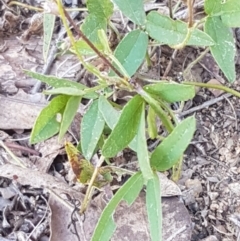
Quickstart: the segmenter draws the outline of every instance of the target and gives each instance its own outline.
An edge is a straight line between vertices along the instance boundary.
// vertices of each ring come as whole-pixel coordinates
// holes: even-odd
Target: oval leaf
[[[100,96],[99,98],[98,107],[105,121],[111,130],[112,130],[118,121],[120,116],[120,112],[117,111],[107,100],[104,96]]]
[[[152,84],[144,86],[144,88],[148,93],[156,95],[161,99],[167,102],[172,103],[180,101],[185,101],[191,99],[195,96],[195,90],[194,86],[191,86],[182,84],[172,83],[160,82],[162,83]]]
[[[60,121],[57,120],[57,114],[62,114],[69,99],[69,96],[61,95],[60,95],[51,100],[51,101],[48,106],[43,109],[40,113],[35,123],[31,133],[30,139],[30,143],[33,144],[47,139],[58,133],[60,126]]]
[[[144,25],[146,20],[146,15],[144,9],[144,1],[142,0],[136,0],[132,1],[126,0],[112,0],[118,7],[124,15],[128,17],[133,23],[140,25]]]
[[[91,241],[103,241],[110,240],[110,239],[114,232],[116,228],[116,224],[115,224],[113,219],[113,215],[120,201],[124,200],[130,205],[132,204],[139,194],[143,186],[144,182],[143,175],[139,172],[134,175],[128,179],[128,180],[117,192],[107,205],[103,211],[99,220],[95,228]]]
[[[107,100],[105,97],[101,96],[99,98],[99,109],[102,114],[103,117],[105,121],[111,130],[113,129],[118,121],[120,116],[120,112],[115,109]],[[137,152],[137,141],[136,136],[129,144],[129,149],[130,147],[133,151]]]
[[[99,19],[108,19],[113,13],[113,5],[111,1],[109,0],[88,0],[87,3],[87,7],[90,15],[94,15]]]
[[[209,0],[205,0],[204,3],[204,9],[207,14],[213,16],[213,15],[217,15],[229,13],[229,14],[234,13],[236,13],[240,11],[240,7],[239,0],[213,0],[215,1]]]
[[[43,27],[44,31],[43,48],[43,56],[45,63],[47,60],[48,54],[51,42],[52,37],[55,24],[55,22],[56,16],[52,14],[46,13],[44,13],[43,16]]]
[[[87,160],[90,160],[94,152],[98,142],[103,130],[104,126],[105,123],[101,113],[98,109],[98,102],[96,99],[91,105],[83,117],[81,125],[81,149],[84,156]]]
[[[183,22],[179,20],[174,20],[166,16],[162,15],[155,11],[151,11],[147,16],[147,20],[146,29],[150,36],[154,39],[161,43],[171,45],[175,45],[179,44],[183,42],[187,34],[188,28],[187,23]],[[197,29],[194,29],[187,43],[187,45],[205,46],[209,46],[214,44],[214,41],[205,33],[204,32]]]
[[[150,161],[152,168],[153,168],[159,171],[165,171],[169,169],[174,165],[175,165],[186,149],[190,142],[192,138],[196,128],[196,122],[194,117],[192,116],[184,120],[177,126],[175,128],[160,144],[154,151],[151,156]]]
[[[140,30],[134,30],[127,34],[118,45],[114,53],[114,55],[119,61],[125,69],[129,75],[130,76],[132,76],[137,70],[142,63],[145,57],[148,44],[148,38],[147,34]],[[118,68],[116,65],[114,66]]]
[[[141,171],[145,180],[146,181],[154,177],[152,170],[150,166],[147,143],[146,138],[146,133],[145,128],[146,130],[145,117],[145,105],[142,105],[142,112],[141,114],[139,127],[137,135],[137,155],[140,168]]]
[[[233,82],[236,78],[235,64],[234,59],[236,52],[234,40],[233,35],[231,29],[230,29],[223,24],[220,18],[221,17],[208,17],[206,22],[205,23],[205,30],[213,39],[216,43],[215,45],[210,47],[211,53],[228,80],[229,82]]]
[[[240,7],[239,0],[232,0],[228,1],[216,0],[215,1],[209,0],[205,0],[204,3],[204,8],[206,13],[211,16],[219,16],[220,14],[223,23],[227,26],[230,27],[240,27]]]
[[[36,79],[40,80],[40,81],[45,83],[55,88],[68,87],[76,88],[77,89],[82,90],[89,87],[82,84],[74,82],[75,81],[60,78],[53,76],[40,74],[40,73],[33,72],[28,70],[24,70],[25,73],[29,76]]]
[[[137,95],[131,99],[124,107],[120,117],[116,125],[109,136],[104,145],[103,148],[102,152],[105,157],[111,157],[115,156],[118,152],[124,149],[129,144],[136,134],[138,129],[139,122],[140,120],[142,107],[143,103],[143,99],[138,95]]]
[[[48,95],[61,94],[75,96],[82,96],[86,93],[82,90],[76,89],[77,88],[67,87],[59,87],[61,88],[56,88],[49,90],[43,91],[43,93]]]
[[[77,96],[74,96],[70,97],[66,105],[62,118],[61,125],[59,133],[59,140],[61,140],[67,131],[72,122],[77,111],[81,100],[81,97]]]
[[[84,22],[81,27],[81,28],[83,32],[90,41],[95,44],[96,43],[100,43],[98,36],[98,30],[102,29],[105,31],[106,31],[107,25],[107,20],[104,18],[100,18],[100,19],[95,16],[90,14],[85,18]]]
[[[155,173],[153,178],[151,179],[147,182],[146,193],[146,202],[148,217],[150,232],[152,241],[162,241],[162,213],[161,196],[160,181],[158,175]]]

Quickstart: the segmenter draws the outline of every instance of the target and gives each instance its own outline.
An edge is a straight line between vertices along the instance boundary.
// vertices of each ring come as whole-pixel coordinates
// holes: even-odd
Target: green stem
[[[150,105],[159,117],[161,120],[163,124],[169,133],[171,133],[174,128],[174,127],[166,112],[163,110],[159,102],[155,100],[152,96],[145,91],[144,90],[140,85],[136,84],[135,89],[138,94],[141,95],[144,100]]]
[[[215,89],[221,90],[225,92],[229,93],[235,96],[240,98],[240,92],[234,90],[228,87],[220,85],[213,84],[209,84],[196,82],[190,82],[186,81],[184,82],[183,83],[183,84],[196,86],[201,87]]]
[[[98,162],[96,167],[95,168],[92,176],[87,189],[83,202],[81,206],[80,212],[81,214],[84,213],[87,208],[89,202],[92,195],[92,193],[94,189],[94,188],[93,184],[99,172],[99,170],[101,166],[104,161],[105,157],[103,156],[101,156]]]
[[[158,100],[161,105],[169,114],[173,120],[176,125],[179,124],[179,121],[177,120],[175,115],[171,109],[170,107],[169,109],[169,106],[161,100]]]
[[[201,60],[209,51],[209,47],[205,49],[194,61],[190,63],[184,71],[183,73],[183,77],[186,76],[193,66]]]
[[[66,18],[73,27],[74,29],[80,38],[81,37],[89,46],[103,61],[105,63],[121,78],[125,78],[119,70],[114,66],[112,64],[94,45],[83,33],[80,29],[71,18],[64,8],[62,8],[64,14]],[[59,0],[58,1],[59,6],[60,4]]]

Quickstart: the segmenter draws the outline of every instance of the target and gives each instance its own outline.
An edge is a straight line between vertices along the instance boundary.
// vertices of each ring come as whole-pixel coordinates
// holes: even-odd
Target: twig
[[[185,70],[184,69],[183,76],[184,76],[190,71],[192,67],[196,64],[209,52],[209,48],[206,48],[194,61],[189,64]]]
[[[236,130],[237,132],[238,128],[238,124],[236,112],[233,106],[233,105],[230,100],[226,97],[225,98],[229,104],[233,112],[235,118]]]
[[[210,89],[216,89],[221,90],[225,92],[229,93],[239,98],[240,98],[240,92],[237,91],[230,88],[229,87],[216,84],[203,83],[197,82],[192,82],[184,81],[183,84],[196,86],[198,87],[202,87]]]
[[[37,229],[46,217],[47,215],[48,210],[50,210],[51,213],[51,209],[48,203],[48,202],[42,194],[41,197],[43,200],[44,200],[47,207],[47,209],[46,209],[44,214],[42,218],[41,219],[33,229],[32,231],[28,236],[26,240],[27,241],[30,239],[33,234]]]
[[[173,14],[172,5],[172,0],[168,0],[168,2],[169,14],[170,18],[173,18]]]
[[[168,74],[172,66],[173,61],[175,58],[177,54],[178,50],[176,49],[175,49],[172,55],[167,67],[163,75],[163,78],[167,77]]]
[[[193,26],[194,21],[193,16],[193,1],[195,0],[187,0],[188,12],[188,18],[189,16],[188,23],[188,28],[192,28]]]
[[[15,149],[17,150],[24,151],[30,154],[37,155],[35,156],[40,156],[41,154],[41,153],[37,151],[27,147],[19,145],[20,144],[15,143],[5,142],[5,145],[9,148]]]
[[[214,99],[212,99],[203,103],[202,105],[194,107],[188,110],[184,111],[178,115],[181,117],[185,116],[200,110],[208,107],[218,102],[223,100],[224,99],[232,96],[232,94],[228,93],[226,94],[225,94],[221,96]]]
[[[16,157],[3,142],[4,141],[0,140],[0,146],[2,146],[5,150],[12,158],[15,162],[16,164],[17,165],[18,165],[24,168],[27,168],[26,165],[23,164],[21,160]]]

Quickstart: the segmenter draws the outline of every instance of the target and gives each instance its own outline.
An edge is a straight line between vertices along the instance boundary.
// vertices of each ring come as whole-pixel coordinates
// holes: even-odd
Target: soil
[[[232,96],[226,96],[215,103],[201,108],[202,104],[212,102],[224,94],[219,92],[199,88],[194,99],[185,103],[183,110],[178,112],[180,107],[177,102],[173,107],[180,120],[193,113],[197,120],[197,130],[191,143],[184,156],[181,178],[177,183],[182,192],[181,198],[191,218],[192,226],[191,241],[212,241],[216,240],[229,241],[240,240],[240,131],[238,117],[240,117],[240,99]],[[26,69],[41,72],[44,68],[44,62],[42,56],[42,32],[36,27],[36,31],[30,30],[30,21],[36,12],[13,6],[8,10],[1,0],[0,5],[0,42],[0,98],[8,112],[8,117],[18,111],[3,101],[9,101],[14,103],[27,101],[31,102],[31,106],[37,106],[36,113],[32,114],[34,118],[39,113],[39,108],[46,105],[46,100],[39,99],[30,101],[23,97],[16,98],[16,94],[21,91],[29,95],[38,81],[25,75],[21,69]],[[41,184],[37,190],[28,185],[17,186],[17,181],[10,182],[0,173],[0,237],[7,237],[16,230],[20,230],[21,237],[17,240],[26,240],[32,221],[35,225],[41,218],[49,219],[49,213],[47,201],[49,195],[42,193]],[[140,72],[150,78],[159,79],[165,75],[165,79],[177,81],[188,78],[192,80],[205,83],[212,81],[219,84],[226,85],[236,90],[240,91],[240,58],[236,57],[236,65],[237,77],[235,82],[230,85],[210,54],[206,54],[200,62],[195,64],[190,73],[183,73],[187,66],[203,52],[202,48],[188,47],[175,53],[170,47],[157,47],[152,56],[153,67],[147,70],[142,68]],[[37,156],[40,146],[29,146],[24,138],[29,135],[34,119],[25,123],[26,116],[24,122],[16,125],[16,121],[11,122],[6,119],[0,128],[0,140],[7,142],[6,140],[14,140],[17,145],[26,147],[27,149],[11,148],[14,154],[22,158],[31,166],[35,161],[30,150],[37,151],[33,155]],[[44,151],[40,151],[48,160],[48,164],[44,163],[39,169],[52,175],[53,174],[60,178],[68,172],[64,151],[59,146],[53,152],[49,162],[49,153],[45,154],[47,147]],[[65,71],[77,63],[76,57],[64,55],[55,60],[48,74],[63,76]],[[85,76],[84,85],[90,82],[92,77],[81,71],[80,67],[77,65],[63,77],[77,81]],[[8,187],[9,197],[12,204],[15,196],[14,204],[18,206],[8,210],[1,209],[2,201],[3,191]],[[50,226],[49,222],[43,222],[45,229],[34,240],[48,240]],[[117,158],[119,165],[128,163],[134,159],[133,153],[125,153],[124,157]],[[239,29],[234,29],[236,41],[237,55],[240,56],[240,42]],[[0,149],[0,165],[6,164],[6,152]],[[79,140],[79,127],[73,124],[72,131]],[[56,40],[60,23],[57,21],[58,26],[53,34]],[[189,110],[199,106],[199,109],[189,114]],[[23,221],[23,217],[30,219],[28,225]],[[7,215],[9,224],[5,223]],[[27,207],[23,199],[27,199]],[[14,191],[9,190],[14,185]],[[82,118],[78,116],[76,121]],[[164,7],[165,2],[161,1]],[[186,9],[183,5],[182,10]]]

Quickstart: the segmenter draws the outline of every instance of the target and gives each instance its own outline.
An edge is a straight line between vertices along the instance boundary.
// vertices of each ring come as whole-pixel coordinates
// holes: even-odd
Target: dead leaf
[[[51,241],[66,240],[77,240],[76,236],[73,235],[67,225],[71,222],[71,213],[73,209],[66,208],[66,206],[59,200],[64,200],[67,194],[74,199],[82,201],[83,199],[83,195],[56,178],[47,174],[41,172],[23,168],[9,164],[0,166],[1,176],[12,179],[14,175],[18,177],[17,181],[23,185],[30,185],[34,187],[44,187],[53,190],[61,199],[54,197],[50,197],[49,202],[52,212],[51,226],[52,230],[52,234]],[[113,241],[126,240],[150,240],[148,229],[147,217],[145,203],[145,194],[143,191],[130,208],[126,203],[122,202],[119,207],[118,207],[114,216],[117,223],[117,229],[112,239]],[[179,197],[169,197],[167,198],[162,198],[163,220],[163,240],[168,241],[181,241],[190,240],[191,234],[191,221],[187,210]],[[78,233],[84,233],[87,241],[89,241],[94,230],[94,228],[100,216],[101,210],[100,208],[95,206],[92,201],[85,214],[85,220],[81,229],[79,222],[76,222]]]
[[[64,142],[65,140],[72,141],[72,137],[68,134],[66,134],[64,139],[59,142],[58,140],[58,136],[56,136],[49,138],[49,139],[35,145],[35,149],[41,153],[42,155],[41,157],[37,157],[37,159],[35,159],[35,165],[37,166],[38,170],[44,172],[48,172],[48,171],[54,160],[64,146]]]
[[[10,98],[0,96],[0,129],[31,129],[36,119],[43,107],[43,104],[39,106],[32,101],[33,98],[37,97],[37,103],[41,103],[42,101],[42,96],[38,94],[37,95],[33,95],[27,94],[23,91],[19,89],[18,93]],[[29,104],[26,103],[29,102]]]

